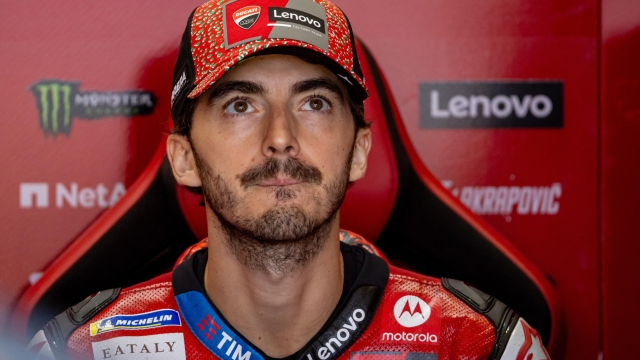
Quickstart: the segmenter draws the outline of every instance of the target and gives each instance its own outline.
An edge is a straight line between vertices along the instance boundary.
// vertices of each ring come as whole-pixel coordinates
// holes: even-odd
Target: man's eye
[[[328,110],[329,106],[328,102],[326,100],[319,98],[312,98],[305,103],[302,108],[303,110],[316,111]]]
[[[245,113],[250,112],[254,109],[253,108],[246,100],[237,100],[235,101],[234,101],[226,107],[225,111],[232,114],[241,114]]]

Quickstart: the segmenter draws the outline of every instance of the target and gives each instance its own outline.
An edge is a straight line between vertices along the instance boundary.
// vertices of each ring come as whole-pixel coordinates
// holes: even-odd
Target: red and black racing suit
[[[450,359],[550,359],[539,336],[522,318],[496,299],[455,280],[431,278],[391,266],[381,258],[364,249],[373,247],[352,233],[343,232],[341,237],[363,246],[340,244],[345,266],[343,293],[335,310],[319,332],[299,351],[285,358],[286,360],[371,359],[445,360]],[[54,318],[30,342],[30,350],[40,358],[61,359],[204,359],[249,360],[273,360],[232,327],[208,297],[202,285],[208,252],[204,249],[192,254],[170,273],[126,289],[114,289],[98,293]]]

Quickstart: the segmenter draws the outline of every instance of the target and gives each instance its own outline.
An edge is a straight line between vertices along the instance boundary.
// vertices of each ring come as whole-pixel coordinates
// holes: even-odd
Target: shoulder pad
[[[68,338],[76,329],[84,324],[116,299],[120,293],[120,288],[116,288],[99,292],[92,296],[88,297],[76,305],[69,308],[49,321],[42,330],[36,334],[29,344],[27,350],[31,352],[36,351],[39,357],[58,360],[67,358],[66,349],[66,343]]]
[[[500,353],[496,353],[495,359],[505,360],[524,359],[544,359],[549,360],[550,357],[543,344],[540,336],[523,318],[519,318],[513,329],[506,345],[501,351]]]
[[[447,278],[442,278],[443,287],[457,297],[474,310],[488,318],[494,325],[496,329],[496,339],[489,359],[502,359],[502,355],[520,318],[516,313],[494,297],[468,285],[461,281]]]

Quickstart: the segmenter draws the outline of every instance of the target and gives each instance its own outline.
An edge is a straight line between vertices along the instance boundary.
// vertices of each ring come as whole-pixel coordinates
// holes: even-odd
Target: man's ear
[[[185,136],[174,134],[170,134],[167,139],[167,148],[166,150],[168,159],[171,165],[173,174],[176,180],[179,184],[191,187],[201,187],[201,182],[196,165],[193,150],[190,142]]]
[[[370,129],[359,129],[355,140],[351,167],[349,179],[350,182],[356,181],[362,178],[365,174],[367,166],[368,156],[371,148],[372,138]]]

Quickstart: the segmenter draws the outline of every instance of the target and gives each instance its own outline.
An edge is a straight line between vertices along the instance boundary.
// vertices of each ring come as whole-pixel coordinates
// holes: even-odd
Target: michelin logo
[[[117,315],[94,322],[90,324],[90,335],[95,336],[107,332],[115,330],[135,330],[167,326],[180,326],[181,322],[177,311],[170,309],[163,309],[146,313],[130,315]]]

